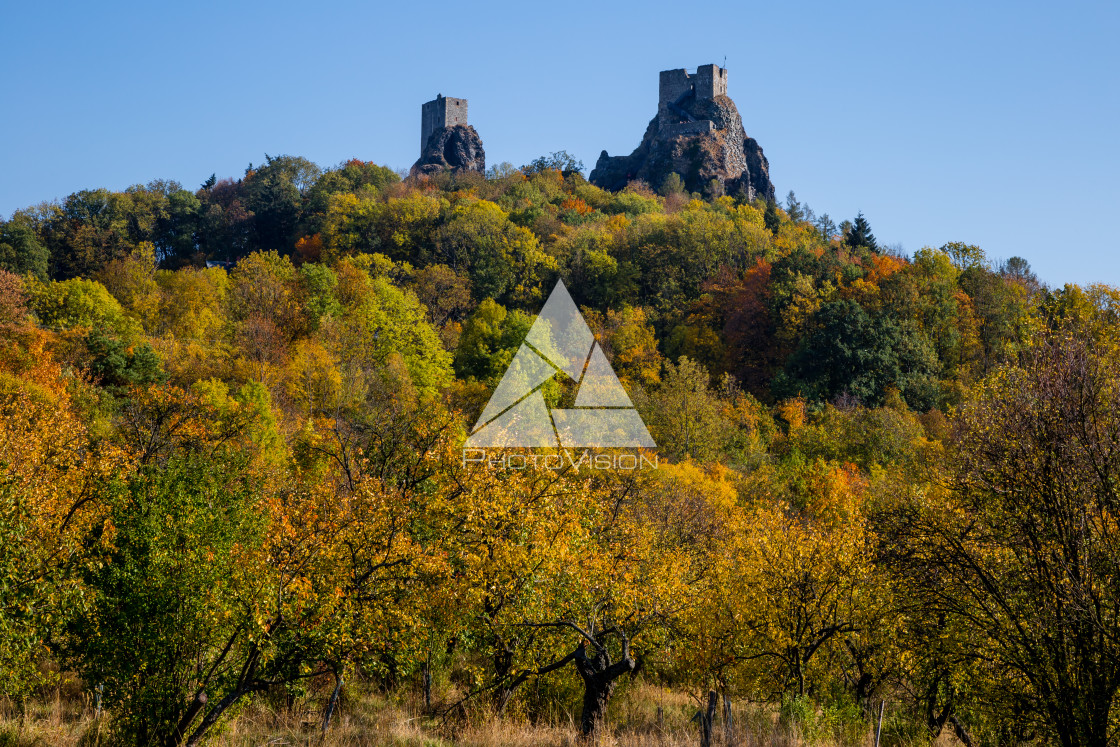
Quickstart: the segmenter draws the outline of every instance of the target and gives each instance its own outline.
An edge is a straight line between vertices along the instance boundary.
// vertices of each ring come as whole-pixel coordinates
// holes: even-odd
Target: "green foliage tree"
[[[688,457],[703,461],[717,459],[726,443],[730,428],[716,393],[712,390],[708,371],[692,360],[682,357],[675,364],[666,362],[660,385],[652,395],[643,413],[661,453],[677,459]]]
[[[400,289],[383,276],[371,279],[366,276],[368,290],[359,300],[326,326],[325,335],[329,345],[355,387],[361,391],[375,383],[377,371],[385,366],[393,355],[400,356],[415,387],[421,391],[432,392],[449,382],[451,375],[451,355],[445,351],[439,337],[426,317],[426,311],[412,291]]]
[[[982,267],[987,265],[987,259],[985,253],[979,246],[967,244],[963,242],[948,242],[939,249],[948,256],[956,267],[963,271],[973,267]]]
[[[362,194],[376,193],[388,186],[399,182],[400,178],[392,169],[356,159],[352,159],[325,171],[306,192],[306,208],[303,231],[307,234],[319,233],[322,229],[322,222],[329,209],[332,196],[339,193]]]
[[[304,300],[304,308],[309,316],[309,327],[316,330],[324,321],[341,313],[342,307],[337,294],[338,274],[328,266],[314,263],[300,265],[299,272],[299,279],[301,294]]]
[[[256,169],[248,169],[241,189],[246,209],[254,215],[253,223],[256,245],[259,250],[290,253],[297,237],[296,231],[302,217],[304,195],[310,190],[321,174],[319,167],[304,158],[284,155],[275,157],[266,155],[266,164]]]
[[[764,215],[765,226],[772,234],[777,235],[781,227],[781,218],[779,214],[775,203],[771,201],[767,203]]]
[[[120,304],[103,285],[95,281],[75,278],[67,281],[42,283],[32,282],[28,284],[31,310],[42,325],[58,329],[68,329],[78,327],[94,327],[110,330],[119,336],[130,339],[140,332],[139,324],[126,315]]]
[[[822,213],[815,222],[814,225],[823,239],[827,242],[832,240],[832,238],[838,234],[839,230],[834,222],[828,213]]]
[[[46,248],[39,240],[32,226],[17,213],[10,221],[0,221],[0,268],[16,274],[29,274],[41,281],[46,281],[49,263],[49,254]]]
[[[197,241],[199,252],[207,258],[219,261],[231,261],[252,251],[254,247],[253,214],[249,209],[243,190],[243,182],[223,179],[203,186],[196,194],[200,202],[197,221]]]
[[[532,318],[520,311],[509,312],[501,305],[489,298],[481,303],[465,322],[458,346],[454,356],[454,367],[457,376],[464,379],[472,378],[493,385],[497,384],[532,325]]]
[[[664,197],[671,195],[683,194],[685,190],[683,181],[679,173],[672,172],[665,177],[659,188],[659,193]]]
[[[133,345],[108,337],[100,329],[93,329],[86,338],[86,344],[90,360],[88,370],[97,383],[118,396],[125,395],[130,387],[139,386],[144,387],[165,380],[160,360],[147,342]]]
[[[241,599],[251,599],[257,580],[245,576],[240,560],[245,550],[259,544],[264,526],[254,505],[261,497],[241,475],[238,463],[195,456],[175,457],[158,469],[146,468],[128,479],[107,497],[112,513],[100,533],[101,548],[85,582],[94,596],[69,637],[68,655],[84,678],[102,688],[104,703],[115,712],[114,728],[125,743],[178,745],[186,741],[190,727],[208,701],[204,695],[229,689],[239,673],[228,660],[227,643],[240,644],[238,630],[247,624]]]
[[[119,200],[106,189],[80,191],[69,196],[60,205],[52,206],[44,217],[43,229],[51,260],[51,276],[60,279],[87,277],[110,260],[127,254],[129,250],[126,224],[116,207]]]
[[[527,174],[533,174],[548,170],[558,170],[566,177],[573,173],[578,174],[585,170],[584,164],[566,151],[561,150],[535,159],[520,169]]]
[[[1032,271],[1030,263],[1024,258],[1017,256],[1013,256],[1001,264],[999,271],[1006,278],[1023,285],[1030,291],[1034,291],[1040,289],[1040,284],[1037,275]]]
[[[441,259],[455,270],[464,272],[469,276],[473,293],[477,299],[492,298],[499,301],[520,303],[543,298],[545,278],[556,268],[555,260],[542,251],[537,237],[531,231],[510,222],[508,214],[492,201],[479,200],[461,203],[454,208],[447,223],[441,227],[437,237],[437,246]]]
[[[871,406],[882,404],[889,388],[893,387],[918,409],[926,409],[935,403],[938,362],[928,342],[921,333],[908,324],[904,326],[883,315],[871,316],[854,300],[830,302],[822,306],[815,317],[818,329],[806,337],[788,362],[784,374],[775,380],[776,391],[786,394],[803,394],[811,398],[827,400],[846,393]]]
[[[203,203],[194,193],[180,188],[170,192],[167,196],[166,214],[159,216],[151,240],[155,246],[161,262],[170,267],[190,262],[198,250],[199,214]]]
[[[1019,284],[1010,282],[984,265],[973,264],[961,273],[959,285],[970,297],[977,317],[980,348],[980,366],[983,373],[991,372],[1000,364],[1012,361],[1024,342],[1024,324],[1027,314],[1027,289]]]
[[[793,189],[786,196],[786,202],[785,211],[790,220],[794,222],[799,222],[806,219],[807,215],[802,205],[797,199]]]

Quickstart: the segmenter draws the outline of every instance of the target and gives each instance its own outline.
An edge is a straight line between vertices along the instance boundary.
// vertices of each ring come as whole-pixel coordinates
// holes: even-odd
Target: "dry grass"
[[[454,720],[443,721],[423,714],[416,699],[352,692],[342,699],[337,717],[326,735],[321,733],[321,697],[274,709],[265,702],[256,702],[245,708],[221,732],[214,734],[206,744],[218,747],[311,746],[318,747],[589,747],[580,737],[573,712],[554,713],[547,724],[518,717],[497,718],[478,711]],[[615,696],[608,724],[592,744],[603,747],[692,747],[699,744],[698,726],[690,718],[696,711],[696,702],[684,693],[638,683]],[[0,703],[0,747],[90,747],[106,743],[107,726],[96,722],[91,703],[85,698],[56,696],[33,702],[22,716]],[[857,727],[844,738],[783,724],[773,706],[737,704],[733,711],[732,742],[727,742],[722,721],[716,722],[716,745],[734,744],[743,747],[820,747],[873,744],[872,730]],[[882,744],[908,747],[929,742],[889,735]]]

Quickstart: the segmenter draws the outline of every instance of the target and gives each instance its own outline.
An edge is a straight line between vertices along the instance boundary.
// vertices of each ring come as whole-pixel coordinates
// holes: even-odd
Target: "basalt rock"
[[[411,167],[410,175],[429,175],[446,171],[472,171],[485,173],[485,154],[481,139],[472,125],[454,125],[436,128],[429,136],[419,160]]]
[[[745,135],[739,113],[733,101],[724,94],[705,96],[692,92],[670,101],[663,101],[658,113],[649,124],[641,143],[630,155],[611,157],[603,150],[590,176],[590,181],[601,188],[618,191],[634,180],[640,180],[657,189],[671,173],[677,173],[688,191],[710,194],[714,179],[723,194],[744,194],[747,199],[774,200],[774,187],[770,180],[767,159],[757,141]]]

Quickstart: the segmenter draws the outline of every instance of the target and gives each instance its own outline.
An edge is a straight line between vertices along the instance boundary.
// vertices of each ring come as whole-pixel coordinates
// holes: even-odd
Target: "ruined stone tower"
[[[698,100],[709,99],[727,95],[727,70],[712,64],[701,66],[691,75],[684,69],[661,71],[659,85],[659,119],[666,123],[675,122],[679,116],[690,117],[681,105],[690,97]]]
[[[464,99],[447,97],[437,94],[436,99],[422,104],[421,144],[421,152],[423,152],[432,133],[440,128],[468,124],[468,101]]]
[[[454,98],[437,95],[436,99],[422,104],[421,139],[421,155],[410,171],[412,175],[430,175],[445,171],[475,171],[481,173],[485,172],[485,156],[481,140],[474,128],[468,124],[468,103],[466,99]]]
[[[713,64],[699,66],[694,73],[681,69],[661,71],[659,78],[659,100],[657,114],[650,122],[639,146],[628,156],[611,156],[603,150],[589,177],[591,182],[605,189],[618,190],[637,179],[657,189],[671,172],[678,174],[688,191],[712,194],[744,194],[750,201],[759,197],[773,201],[775,189],[769,179],[767,161],[758,142],[746,135],[735,104],[727,95],[728,74],[726,69]]]

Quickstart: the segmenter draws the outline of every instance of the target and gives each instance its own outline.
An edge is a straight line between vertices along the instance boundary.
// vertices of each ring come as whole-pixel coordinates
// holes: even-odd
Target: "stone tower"
[[[468,124],[468,101],[465,99],[446,97],[437,94],[437,98],[422,105],[421,146],[422,154],[432,133],[441,128]]]
[[[468,103],[466,99],[454,98],[437,95],[436,99],[422,104],[421,141],[421,155],[410,171],[411,176],[429,176],[448,171],[485,173],[485,155],[481,139],[473,127],[468,124]]]

